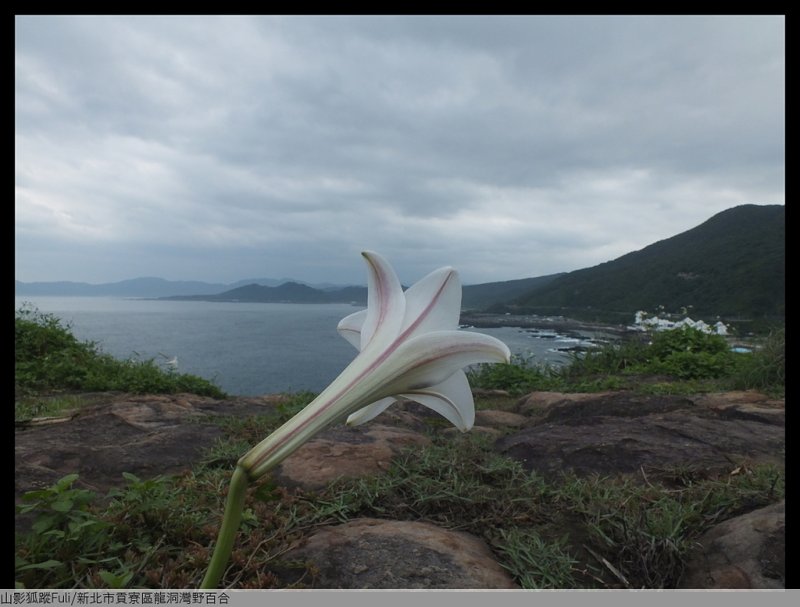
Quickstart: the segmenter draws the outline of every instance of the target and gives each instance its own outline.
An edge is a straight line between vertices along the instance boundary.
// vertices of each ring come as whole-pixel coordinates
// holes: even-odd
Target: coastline
[[[578,333],[584,331],[592,331],[609,333],[622,336],[633,332],[625,326],[596,323],[580,321],[559,316],[555,317],[545,317],[532,315],[498,314],[472,312],[461,313],[460,321],[461,325],[468,325],[475,328],[515,327],[526,329],[542,329],[568,333]]]

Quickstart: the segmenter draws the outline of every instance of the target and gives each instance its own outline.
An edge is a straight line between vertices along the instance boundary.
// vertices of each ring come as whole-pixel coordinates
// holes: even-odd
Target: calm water
[[[332,381],[355,356],[357,350],[337,334],[336,327],[340,319],[362,308],[344,304],[280,304],[138,300],[97,297],[15,297],[16,309],[27,301],[43,312],[52,313],[70,325],[73,333],[78,339],[96,341],[103,351],[122,359],[134,357],[153,359],[162,364],[177,356],[179,372],[195,374],[210,379],[230,394],[251,395],[303,390],[319,391]],[[533,355],[536,360],[558,363],[567,359],[566,355],[553,349],[577,345],[577,341],[560,336],[539,339],[531,332],[510,327],[478,330],[503,340],[515,354]]]

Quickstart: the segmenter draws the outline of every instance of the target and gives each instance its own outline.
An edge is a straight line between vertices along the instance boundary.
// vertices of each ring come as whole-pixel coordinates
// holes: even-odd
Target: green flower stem
[[[223,575],[233,548],[235,537],[241,521],[246,492],[248,485],[248,473],[238,464],[232,476],[222,523],[215,548],[207,571],[200,588],[205,589],[216,589]]]

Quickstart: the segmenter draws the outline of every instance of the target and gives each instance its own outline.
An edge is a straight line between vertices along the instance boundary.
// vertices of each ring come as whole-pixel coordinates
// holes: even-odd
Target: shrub
[[[470,369],[467,374],[472,388],[493,389],[501,389],[517,395],[532,391],[553,389],[559,382],[556,372],[549,366],[539,366],[533,363],[531,358],[517,355],[513,355],[510,363],[479,364]]]
[[[563,369],[563,375],[567,378],[575,378],[596,375],[614,374],[623,372],[631,367],[641,363],[647,359],[648,345],[638,339],[629,339],[617,344],[608,344],[598,349],[591,350],[581,354],[574,354],[569,365]]]
[[[100,351],[95,342],[81,342],[73,336],[68,325],[64,326],[58,318],[29,307],[24,307],[16,311],[15,322],[15,393],[20,395],[57,390],[119,391],[139,393],[165,393],[188,392],[220,398],[226,396],[217,386],[205,379],[189,374],[180,374],[159,368],[153,360],[140,361],[133,359],[122,361]]]
[[[85,377],[88,366],[96,355],[96,346],[90,342],[79,342],[61,323],[55,316],[41,313],[34,309],[22,308],[17,313],[15,320],[15,386],[25,391],[33,391],[51,388],[55,386],[66,388],[79,388]]]
[[[781,328],[770,333],[762,347],[751,354],[743,355],[743,360],[733,384],[738,389],[765,389],[775,391],[782,391],[785,387],[785,329]]]
[[[707,352],[674,352],[662,359],[657,359],[647,366],[647,371],[659,374],[666,374],[681,380],[719,378],[727,376],[735,364],[734,354],[723,353],[719,354],[711,354]]]
[[[620,344],[609,345],[578,358],[565,371],[565,375],[574,378],[591,374],[616,373],[667,375],[680,380],[708,379],[727,377],[736,371],[738,361],[737,354],[730,351],[728,344],[722,336],[705,333],[690,326],[655,333],[649,345],[636,338],[627,340]]]
[[[685,326],[665,331],[655,332],[650,347],[651,355],[660,360],[664,360],[674,353],[698,353],[717,354],[730,352],[727,342],[722,336],[715,334],[709,334],[691,327]]]

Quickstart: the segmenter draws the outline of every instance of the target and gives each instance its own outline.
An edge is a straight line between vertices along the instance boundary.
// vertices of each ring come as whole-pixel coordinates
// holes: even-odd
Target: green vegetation
[[[516,397],[534,391],[594,392],[599,391],[621,389],[630,387],[624,378],[616,374],[593,374],[572,372],[572,365],[564,368],[546,364],[538,364],[530,357],[513,355],[510,364],[478,364],[467,372],[471,387],[487,390],[503,390]],[[580,358],[575,357],[572,364],[577,364]]]
[[[544,286],[556,278],[565,274],[563,273],[544,276],[472,285],[463,285],[462,290],[462,309],[480,310],[498,302],[502,302],[514,300],[534,290]]]
[[[446,528],[466,531],[486,540],[500,562],[523,588],[669,588],[680,577],[691,544],[710,524],[784,497],[784,472],[768,465],[745,469],[738,474],[710,478],[684,470],[664,470],[661,482],[566,476],[548,481],[524,470],[519,463],[495,453],[484,436],[467,435],[450,438],[432,432],[432,445],[397,460],[383,476],[336,482],[320,492],[290,492],[267,481],[248,492],[242,527],[224,583],[241,588],[307,587],[314,572],[308,563],[280,559],[297,539],[314,527],[366,517],[429,521]],[[231,470],[204,467],[177,477],[142,480],[127,474],[127,487],[112,492],[102,504],[87,491],[72,488],[77,475],[66,476],[55,487],[27,494],[20,511],[35,515],[32,532],[17,535],[16,581],[19,587],[55,588],[82,587],[196,588],[204,574]]]
[[[42,396],[29,396],[17,398],[15,402],[15,422],[21,422],[36,418],[59,417],[68,416],[93,400],[81,394],[68,394],[66,395]]]
[[[68,391],[122,391],[136,393],[168,393],[187,392],[222,398],[225,394],[209,381],[196,376],[162,369],[152,360],[119,360],[101,352],[95,343],[79,341],[58,318],[29,307],[23,307],[15,312],[15,390],[23,417],[34,412],[38,415],[51,414],[65,408],[64,403],[41,397],[50,393]]]
[[[472,387],[487,389],[505,389],[515,396],[538,390],[586,392],[624,388],[646,393],[685,394],[731,389],[757,389],[781,396],[785,389],[785,330],[775,331],[760,342],[753,353],[733,352],[725,338],[687,327],[635,337],[574,356],[566,367],[540,366],[528,358],[514,357],[511,364],[479,365],[468,373]]]
[[[557,314],[579,319],[606,322],[624,322],[638,310],[649,310],[664,306],[666,310],[675,312],[691,305],[693,314],[711,317],[718,315],[725,319],[782,319],[785,315],[785,207],[781,205],[742,205],[717,214],[698,227],[608,262],[560,276],[513,301],[495,300],[505,306],[502,310],[522,313]]]
[[[785,385],[785,329],[782,328],[771,332],[763,342],[758,350],[739,367],[739,372],[733,379],[733,387],[737,389],[759,389],[769,391],[778,391],[783,392]]]

